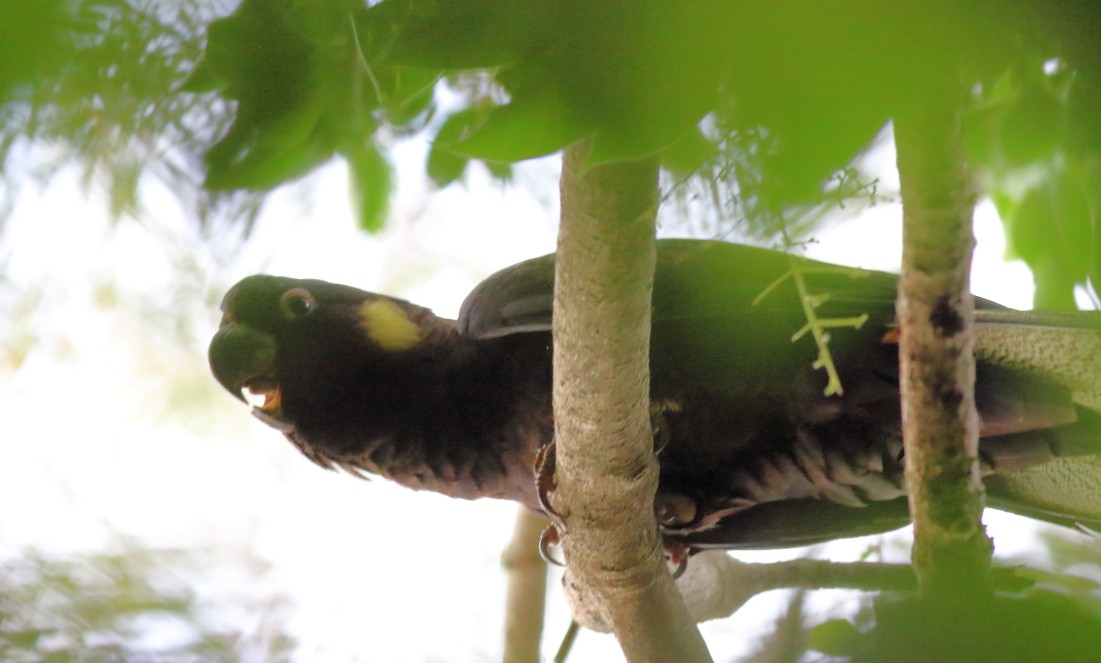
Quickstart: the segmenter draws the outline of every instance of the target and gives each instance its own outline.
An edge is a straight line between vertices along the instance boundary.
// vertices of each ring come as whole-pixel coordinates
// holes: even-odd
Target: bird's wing
[[[839,408],[858,421],[882,422],[897,416],[897,358],[894,354],[896,275],[833,266],[747,246],[695,240],[663,240],[658,243],[653,301],[655,389],[683,386],[685,374],[713,389],[749,397],[769,377],[789,381],[793,365],[809,367],[816,351],[805,339],[792,350],[791,337],[807,323],[807,309],[828,322],[868,316],[861,331],[835,330],[830,346],[839,367],[846,371],[844,400],[822,399],[823,416]],[[1101,450],[1101,430],[1088,415],[1073,425],[1061,425],[1075,419],[1074,404],[1100,410],[1101,314],[1013,312],[987,300],[976,299],[976,348],[985,378],[976,395],[983,408],[987,435],[999,436],[984,440],[984,457],[1000,471],[987,482],[992,504],[1049,520],[1095,523],[1101,507],[1082,504],[1082,492],[1101,496],[1096,460]],[[859,510],[823,499],[792,499],[765,502],[723,518],[717,526],[682,537],[690,545],[755,548],[794,545],[892,529],[906,523],[905,501],[870,501]],[[460,333],[479,339],[550,330],[553,301],[554,257],[545,255],[498,272],[479,285],[464,302],[458,323]],[[729,462],[709,441],[688,436],[665,453],[680,451],[697,461],[711,451]],[[663,461],[663,474],[676,472],[670,456]],[[1045,374],[1034,389],[1030,374]],[[655,394],[676,401],[679,393]],[[1060,389],[1044,387],[1053,381]]]
[[[655,322],[680,319],[742,316],[758,306],[773,313],[789,312],[800,318],[804,313],[790,272],[797,268],[809,295],[827,295],[819,311],[824,315],[842,316],[867,314],[888,324],[893,318],[896,276],[890,274],[842,267],[794,257],[780,252],[724,242],[682,239],[666,239],[657,241],[657,259],[653,299],[653,318]],[[525,261],[495,273],[474,288],[461,307],[458,322],[459,333],[476,338],[493,338],[516,333],[550,330],[553,304],[554,254]]]
[[[495,338],[515,333],[545,331],[551,330],[551,314],[553,306],[554,253],[525,261],[498,271],[477,285],[466,298],[462,304],[457,322],[457,330],[462,335],[482,339]]]

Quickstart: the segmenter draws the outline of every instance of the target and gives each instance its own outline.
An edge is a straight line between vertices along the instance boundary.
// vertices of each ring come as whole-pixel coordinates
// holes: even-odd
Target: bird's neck
[[[380,474],[411,488],[430,490],[461,498],[496,497],[533,503],[531,461],[537,447],[549,440],[553,430],[550,414],[550,341],[531,334],[477,341],[457,335],[453,321],[436,319],[416,349],[396,354],[387,362],[370,361],[346,382],[350,392],[334,400],[342,403],[343,415],[299,426],[299,439],[333,462]],[[334,428],[333,421],[351,422],[340,429]]]

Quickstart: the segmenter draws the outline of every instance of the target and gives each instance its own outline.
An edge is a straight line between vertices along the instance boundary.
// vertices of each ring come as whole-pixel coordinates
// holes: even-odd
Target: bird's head
[[[399,300],[324,281],[256,275],[243,279],[227,292],[222,303],[223,320],[209,347],[209,363],[217,381],[238,399],[247,402],[246,391],[256,397],[253,414],[269,425],[286,433],[296,428],[298,412],[308,409],[308,401],[371,361],[381,361],[417,347],[428,336],[428,319],[435,319],[429,310]]]

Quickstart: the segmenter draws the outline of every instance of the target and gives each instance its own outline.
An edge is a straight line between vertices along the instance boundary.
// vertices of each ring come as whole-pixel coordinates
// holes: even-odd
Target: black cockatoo
[[[886,531],[908,523],[903,489],[894,276],[793,259],[779,252],[719,242],[665,239],[658,243],[651,343],[651,399],[660,482],[656,505],[667,545],[683,548],[772,548]],[[552,254],[504,269],[478,285],[466,299],[457,320],[444,319],[410,302],[327,282],[260,275],[245,278],[224,296],[222,324],[210,345],[210,364],[218,382],[243,401],[245,389],[264,398],[252,411],[322,467],[382,475],[409,487],[465,498],[494,497],[538,505],[532,458],[552,440],[551,371]],[[1101,525],[1101,313],[1051,314],[1013,311],[981,299],[977,304],[977,402],[981,420],[981,459],[991,506],[1063,524]],[[811,339],[792,340],[808,321],[795,287],[783,278],[795,264],[816,297],[816,314],[823,319],[867,317],[860,328],[834,328],[829,346],[844,393],[824,395],[825,377],[814,365],[818,351]]]

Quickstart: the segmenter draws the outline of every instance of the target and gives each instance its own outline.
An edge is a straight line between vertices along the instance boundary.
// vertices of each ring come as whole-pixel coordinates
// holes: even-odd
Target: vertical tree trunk
[[[894,120],[904,212],[903,261],[897,308],[901,331],[900,346],[903,433],[906,462],[905,476],[914,528],[913,563],[923,592],[941,594],[984,584],[992,548],[980,522],[984,496],[978,461],[978,417],[974,403],[973,300],[968,287],[974,240],[972,232],[973,195],[966,168],[962,139],[960,94],[930,95],[927,102]]]
[[[554,313],[554,404],[557,453],[557,487],[552,503],[567,524],[563,542],[569,582],[597,601],[630,661],[711,661],[710,656],[663,562],[653,506],[658,477],[649,413],[649,348],[651,295],[655,260],[654,227],[658,199],[656,159],[586,167],[587,142],[564,151],[561,185],[562,213],[556,265]]]
[[[508,590],[505,619],[504,663],[539,663],[540,644],[544,621],[547,567],[539,552],[538,546],[540,535],[548,521],[542,515],[520,505],[512,538],[502,556],[502,561],[508,575]]]

